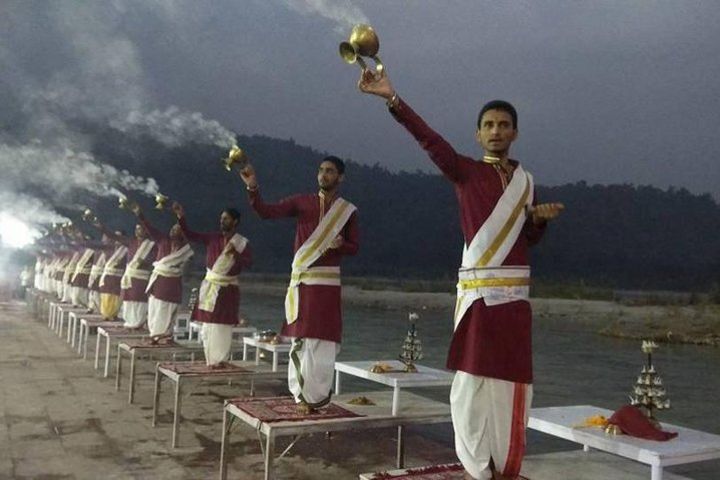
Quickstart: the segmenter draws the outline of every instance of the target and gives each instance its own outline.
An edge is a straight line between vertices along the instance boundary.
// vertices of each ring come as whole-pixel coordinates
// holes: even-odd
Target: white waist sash
[[[341,286],[341,274],[339,266],[321,266],[319,267],[312,267],[306,270],[294,269],[292,273],[290,282],[285,299],[285,305],[286,317],[288,323],[292,323],[297,319],[299,312],[299,284],[314,285]]]
[[[457,286],[457,300],[455,314],[455,327],[474,302],[480,299],[484,299],[486,305],[490,306],[502,304],[520,300],[528,300],[529,296],[530,276],[530,268],[526,266],[506,266],[487,268],[461,269],[459,273],[459,280]]]
[[[125,270],[121,279],[121,287],[124,289],[128,289],[132,287],[132,283],[131,279],[149,280],[151,273],[147,270],[133,268],[128,266]]]
[[[512,179],[498,201],[490,215],[476,233],[470,244],[464,246],[462,265],[458,273],[457,298],[454,320],[455,329],[464,315],[474,302],[482,298],[488,306],[503,304],[518,300],[527,300],[529,296],[530,274],[530,266],[506,266],[502,265],[521,234],[527,218],[527,208],[533,204],[533,178],[518,165]]]
[[[102,274],[104,269],[104,267],[100,265],[92,265],[90,269],[89,277],[88,282],[88,286],[91,287],[95,282]]]
[[[330,247],[333,241],[340,233],[349,219],[356,210],[355,206],[342,198],[338,197],[311,234],[297,250],[293,258],[291,280],[286,294],[285,307],[286,320],[290,325],[297,320],[299,310],[298,305],[299,300],[298,287],[299,283],[316,284],[340,285],[339,267],[311,267]]]
[[[177,278],[182,276],[184,267],[186,263],[194,253],[188,243],[184,245],[184,246],[157,261],[153,263],[153,270],[145,292],[149,292],[152,286],[158,277],[159,276],[170,278]]]
[[[209,312],[213,312],[215,308],[220,288],[228,286],[239,286],[239,275],[222,275],[214,272],[210,269],[206,269],[206,275],[201,284],[198,294],[198,309]]]
[[[145,239],[140,244],[133,257],[126,267],[125,272],[121,279],[121,286],[123,289],[127,289],[131,288],[133,278],[144,280],[149,280],[151,271],[144,269],[140,269],[139,267],[144,259],[149,255],[155,243],[155,242]]]

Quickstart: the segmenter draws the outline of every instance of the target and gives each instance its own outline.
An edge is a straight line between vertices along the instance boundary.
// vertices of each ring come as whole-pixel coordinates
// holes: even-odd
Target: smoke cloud
[[[334,22],[336,32],[347,34],[353,25],[360,23],[366,24],[370,23],[367,17],[360,8],[352,4],[351,0],[286,0],[287,5],[294,10],[304,14],[317,14]]]

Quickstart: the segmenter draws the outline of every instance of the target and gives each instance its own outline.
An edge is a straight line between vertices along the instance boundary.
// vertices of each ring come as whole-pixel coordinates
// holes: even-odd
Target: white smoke
[[[15,146],[0,143],[0,169],[3,173],[0,184],[7,191],[19,191],[31,186],[42,188],[44,194],[57,201],[61,201],[72,193],[79,190],[102,196],[116,196],[118,188],[140,192],[149,195],[156,195],[159,190],[157,183],[154,179],[135,176],[128,172],[100,162],[87,152],[76,151],[69,147],[47,147],[40,144]]]
[[[68,218],[58,213],[47,203],[37,198],[24,194],[20,194],[7,191],[0,191],[0,211],[16,218],[24,222],[36,225],[67,222]]]
[[[42,225],[64,222],[69,219],[58,213],[49,205],[41,200],[27,195],[0,190],[0,243],[11,248],[22,248],[43,235]]]
[[[318,14],[336,23],[335,31],[342,34],[347,34],[354,24],[368,24],[369,20],[359,7],[355,6],[350,0],[285,0],[288,6],[294,10],[304,14]]]
[[[122,29],[122,19],[130,13],[128,5],[123,2],[83,2],[81,6],[74,2],[55,2],[47,5],[47,15],[54,29],[61,33],[66,47],[72,53],[69,68],[55,72],[44,85],[34,85],[24,89],[26,111],[30,113],[36,130],[35,135],[44,138],[53,131],[64,134],[62,126],[66,119],[88,119],[101,124],[107,124],[130,135],[151,138],[171,147],[193,142],[228,148],[234,144],[234,135],[216,121],[207,119],[200,113],[184,111],[177,107],[154,108],[145,87],[146,80],[139,50],[132,39]],[[145,9],[149,15],[167,16],[176,11],[162,2],[152,2],[145,4],[137,4],[132,8]]]
[[[137,110],[132,111],[122,119],[111,119],[110,124],[116,129],[135,136],[139,136],[151,134],[153,138],[170,147],[176,147],[186,143],[207,143],[228,149],[235,143],[234,135],[215,120],[205,119],[202,114],[197,112],[191,113],[181,111],[177,107],[173,106],[161,111],[157,110],[147,113]]]

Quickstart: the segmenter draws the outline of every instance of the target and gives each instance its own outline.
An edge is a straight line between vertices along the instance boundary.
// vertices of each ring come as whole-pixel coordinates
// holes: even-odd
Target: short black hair
[[[345,170],[345,163],[339,158],[335,156],[326,156],[322,161],[321,163],[326,162],[330,162],[334,164],[337,169],[339,174],[344,174]]]
[[[506,101],[502,100],[494,100],[487,103],[481,108],[477,121],[477,126],[479,130],[481,128],[481,124],[482,118],[485,113],[490,110],[498,110],[506,112],[512,117],[513,127],[516,131],[518,127],[518,117],[517,112],[514,106],[510,103]]]
[[[221,213],[226,213],[234,219],[234,220],[239,221],[241,216],[240,212],[237,209],[230,207],[224,209]]]

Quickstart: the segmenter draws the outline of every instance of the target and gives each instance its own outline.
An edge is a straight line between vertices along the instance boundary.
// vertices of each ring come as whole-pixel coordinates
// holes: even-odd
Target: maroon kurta
[[[238,324],[240,296],[239,286],[230,285],[220,288],[214,311],[208,312],[195,308],[191,318],[201,322],[234,325]],[[211,268],[224,249],[230,237],[226,238],[221,232],[201,233],[192,231],[188,228],[185,217],[180,217],[179,223],[187,239],[192,242],[203,243],[206,248],[206,267]],[[249,267],[252,263],[251,249],[249,243],[240,255],[234,250],[235,263],[226,275],[232,276],[239,275],[243,268]]]
[[[146,291],[148,280],[145,279],[131,278],[131,287],[127,289],[122,288],[121,296],[123,301],[131,301],[145,303],[147,302],[147,295]],[[103,231],[106,235],[123,244],[128,248],[126,259],[126,267],[133,258],[143,240],[138,239],[135,237],[127,237],[118,235],[103,228]],[[156,243],[142,260],[139,269],[147,271],[149,276],[152,269],[152,263],[157,251],[157,245]],[[120,283],[121,277],[118,280]]]
[[[116,295],[121,296],[121,276],[111,275],[106,275],[102,286],[99,286],[100,293]],[[124,270],[126,265],[126,258],[122,258],[115,267],[119,270]],[[105,253],[108,261],[115,251],[117,249],[113,246],[110,250]]]
[[[103,267],[114,251],[114,247],[112,245],[108,245],[102,244],[97,248],[95,253],[94,258],[93,266],[98,265],[102,256],[105,255],[105,263],[103,263]],[[88,285],[90,290],[100,292],[100,288],[99,284],[102,273],[96,277],[93,283]]]
[[[182,277],[169,277],[158,275],[150,289],[149,294],[160,300],[180,304],[182,301]],[[139,218],[149,235],[156,243],[157,249],[157,261],[174,252],[172,242],[169,236],[159,230],[149,223],[145,217],[141,215]]]
[[[531,309],[528,301],[518,301],[488,307],[482,299],[475,302],[462,318],[452,338],[447,363],[449,369],[521,383],[532,383],[531,332]],[[470,243],[481,226],[490,215],[503,192],[502,178],[492,165],[458,154],[449,143],[427,125],[407,104],[400,100],[398,107],[390,112],[415,138],[442,172],[453,184],[459,204],[461,227],[466,244]],[[540,240],[545,225],[537,226],[530,219],[502,264],[506,266],[528,266],[528,247]],[[518,162],[511,161],[516,167]]]
[[[85,265],[85,270],[88,270],[88,273],[80,273],[73,279],[74,272],[71,276],[71,285],[73,286],[87,289],[89,281],[89,269],[100,254],[97,249],[98,247],[97,243],[88,241],[83,243],[81,247],[79,247],[78,251],[80,255],[78,262],[88,248],[94,251]]]
[[[67,264],[70,260],[74,252],[70,251],[61,251],[58,256],[62,259],[59,265],[63,265],[56,268],[53,276],[56,281],[62,281]]]
[[[312,285],[300,284],[299,289],[298,319],[292,324],[284,323],[282,329],[282,335],[292,337],[321,339],[340,343],[342,338],[341,286]],[[313,232],[320,222],[320,196],[316,194],[302,194],[286,198],[275,204],[265,204],[258,191],[249,192],[250,204],[262,219],[289,217],[298,217],[293,251],[296,252]],[[340,266],[342,255],[355,255],[359,247],[359,236],[356,211],[350,217],[341,232],[344,242],[339,248],[327,250],[312,266]],[[324,199],[324,215],[329,211],[335,199]]]

